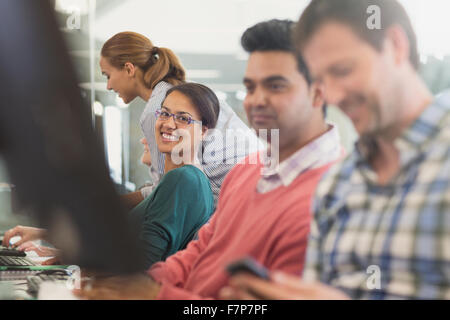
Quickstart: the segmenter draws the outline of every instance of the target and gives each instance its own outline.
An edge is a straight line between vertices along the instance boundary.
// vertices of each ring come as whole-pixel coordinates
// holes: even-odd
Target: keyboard
[[[63,272],[59,271],[52,274],[40,273],[42,274],[27,277],[28,292],[32,295],[36,295],[38,293],[40,286],[43,282],[48,282],[48,281],[61,284],[66,284],[70,277],[66,272]]]
[[[36,265],[36,264],[24,257],[3,256],[2,256],[0,256],[0,266],[32,266]]]
[[[0,246],[0,256],[8,256],[25,257],[26,255],[27,254],[23,251],[20,251],[16,249],[7,248],[3,246]]]

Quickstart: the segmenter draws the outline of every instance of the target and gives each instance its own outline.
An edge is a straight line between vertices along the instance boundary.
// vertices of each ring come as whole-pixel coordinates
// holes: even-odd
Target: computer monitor
[[[48,228],[51,242],[62,250],[64,263],[77,265],[93,270],[115,273],[128,273],[142,270],[142,261],[136,234],[132,233],[108,172],[104,153],[99,138],[94,134],[90,108],[84,103],[66,46],[58,28],[53,9],[49,1],[9,0],[0,0],[0,154],[5,160],[10,180],[15,186],[17,200],[20,206],[32,211],[42,226]]]

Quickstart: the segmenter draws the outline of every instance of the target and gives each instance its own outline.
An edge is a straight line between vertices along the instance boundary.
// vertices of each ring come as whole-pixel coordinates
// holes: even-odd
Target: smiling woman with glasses
[[[133,32],[122,32],[115,35],[106,41],[101,50],[100,63],[101,72],[107,78],[107,89],[116,92],[127,104],[139,97],[148,103],[147,104],[140,118],[141,129],[149,144],[149,151],[153,160],[149,171],[155,186],[158,184],[164,172],[165,156],[159,152],[154,135],[156,120],[155,111],[161,108],[161,104],[169,89],[185,82],[185,71],[180,61],[173,51],[169,49],[155,46],[148,38],[141,34]],[[219,114],[213,137],[204,141],[203,149],[207,155],[203,168],[210,181],[216,203],[220,189],[226,175],[233,166],[248,155],[263,147],[258,141],[256,136],[225,101],[221,101]],[[151,193],[153,187],[146,187],[138,191],[121,197],[128,210],[134,207]],[[239,140],[232,139],[224,140],[227,130],[240,130]]]
[[[154,263],[165,259],[169,256],[182,249],[193,239],[198,229],[208,221],[214,210],[214,199],[209,180],[203,171],[199,161],[197,157],[201,143],[208,130],[215,127],[219,112],[219,102],[215,94],[206,86],[193,83],[186,83],[171,88],[167,93],[160,110],[156,110],[155,138],[159,151],[165,155],[165,173],[159,184],[148,197],[130,212],[130,218],[138,231],[146,261],[148,267]]]

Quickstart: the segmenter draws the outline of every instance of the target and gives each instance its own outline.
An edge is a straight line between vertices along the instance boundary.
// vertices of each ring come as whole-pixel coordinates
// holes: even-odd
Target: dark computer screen
[[[73,67],[55,19],[53,9],[49,1],[11,0],[0,0],[0,154],[5,160],[10,180],[14,184],[18,203],[33,212],[43,226],[49,228],[52,242],[63,251],[64,262],[76,264],[87,268],[109,272],[131,272],[140,270],[141,262],[136,236],[130,232],[126,217],[109,175],[100,139],[94,134],[90,108],[83,102]]]

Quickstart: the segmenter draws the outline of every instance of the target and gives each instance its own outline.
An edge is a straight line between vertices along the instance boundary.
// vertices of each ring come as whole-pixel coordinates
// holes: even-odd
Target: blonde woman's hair
[[[165,81],[174,85],[178,85],[185,82],[185,71],[178,58],[169,48],[159,48],[153,45],[151,41],[146,37],[138,33],[132,32],[122,32],[115,35],[104,44],[101,53],[102,57],[106,58],[112,66],[122,69],[128,61],[138,67],[143,71],[143,81],[146,87],[152,89],[161,81]]]

